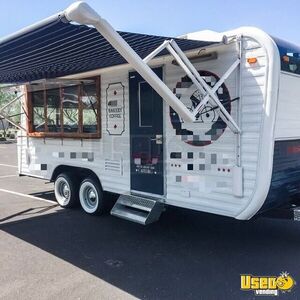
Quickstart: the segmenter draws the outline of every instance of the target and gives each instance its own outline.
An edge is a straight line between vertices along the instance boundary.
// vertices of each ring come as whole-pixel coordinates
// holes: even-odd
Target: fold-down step
[[[160,216],[164,209],[164,204],[155,200],[138,196],[128,195],[120,195],[120,196],[111,211],[111,215],[135,222],[140,224],[145,225],[152,223],[158,220]]]

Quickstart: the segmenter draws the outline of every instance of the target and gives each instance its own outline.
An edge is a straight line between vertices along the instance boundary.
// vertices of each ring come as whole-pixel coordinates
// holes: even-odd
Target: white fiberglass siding
[[[237,143],[236,136],[227,128],[222,136],[211,144],[203,147],[192,146],[182,141],[180,136],[176,136],[167,112],[166,128],[167,166],[167,201],[172,204],[224,215],[235,216],[242,210],[251,198],[255,188],[259,145],[263,113],[263,108],[266,78],[266,62],[264,50],[256,43],[245,39],[241,67],[242,74],[241,79],[242,83],[241,94],[241,127],[242,131],[241,148],[241,160],[244,171],[244,197],[240,198],[232,195],[233,167],[236,163],[236,147]],[[221,76],[237,58],[237,52],[233,46],[219,53],[218,60],[203,62],[195,66],[199,70],[207,70]],[[172,89],[184,74],[176,66],[168,65],[165,72],[167,85]],[[238,72],[234,72],[226,82],[232,99],[238,96]],[[236,121],[237,119],[238,102],[233,102],[231,114]],[[182,159],[176,160],[169,157],[172,152],[182,152]],[[247,63],[247,57],[258,57],[258,63],[252,66]],[[217,164],[210,164],[211,155],[217,155]],[[208,166],[208,170],[199,170],[199,165],[204,163]],[[193,171],[188,171],[187,164],[194,164]],[[188,159],[188,153],[193,153],[193,159]]]
[[[37,138],[28,138],[23,134],[18,140],[20,173],[45,178],[50,179],[54,169],[60,164],[91,169],[98,175],[105,190],[121,193],[128,192],[130,179],[129,172],[129,130],[128,107],[128,71],[110,73],[101,76],[101,103],[102,137],[100,140],[81,139]],[[114,99],[119,101],[118,97],[124,98],[125,111],[124,130],[121,135],[110,135],[106,126],[107,112],[106,95],[109,84],[121,83],[125,89],[120,91],[120,85],[115,86],[118,93]],[[47,165],[47,170],[42,170],[41,165]],[[91,158],[83,157],[83,153]]]
[[[128,73],[127,69],[122,71],[116,71],[101,75],[101,96],[102,118],[102,138],[101,143],[102,161],[100,178],[106,190],[115,191],[121,189],[127,193],[130,189],[130,158],[129,115],[129,98],[128,77]],[[110,124],[107,125],[108,120],[107,113],[107,88],[113,87],[117,92],[118,102],[124,95],[124,131],[119,135],[113,135],[109,133]],[[111,160],[111,167],[115,162],[120,164],[120,173],[116,172],[114,169],[109,167]],[[121,84],[124,89],[124,94],[121,90]],[[115,123],[119,126],[121,124]]]

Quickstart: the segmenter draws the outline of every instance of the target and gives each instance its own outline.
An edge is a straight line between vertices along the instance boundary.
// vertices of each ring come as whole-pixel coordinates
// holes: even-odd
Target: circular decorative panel
[[[219,117],[219,110],[213,102],[209,101],[199,113],[197,114],[195,122],[184,122],[170,106],[170,117],[172,125],[176,132],[176,135],[180,136],[182,141],[194,146],[206,146],[217,140],[224,132],[227,126],[225,122]],[[176,85],[174,92],[176,95],[188,109],[192,110],[196,108],[205,95],[200,92],[192,82],[188,76],[184,76]],[[216,94],[222,104],[229,113],[231,112],[230,94],[225,84],[223,83]],[[219,77],[214,73],[207,71],[199,71],[199,73],[206,82],[211,88],[219,81]]]

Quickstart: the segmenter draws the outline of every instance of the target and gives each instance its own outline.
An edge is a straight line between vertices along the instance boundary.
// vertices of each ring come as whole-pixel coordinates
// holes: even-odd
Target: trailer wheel
[[[69,208],[73,207],[77,204],[78,200],[78,186],[77,181],[74,176],[68,173],[62,173],[56,178],[54,186],[55,194],[56,199],[59,205],[64,208]]]
[[[105,205],[104,204],[104,200],[103,193],[102,189],[99,184],[94,178],[90,177],[88,177],[82,181],[79,191],[79,199],[82,207],[85,212],[92,215],[99,215],[103,213]]]

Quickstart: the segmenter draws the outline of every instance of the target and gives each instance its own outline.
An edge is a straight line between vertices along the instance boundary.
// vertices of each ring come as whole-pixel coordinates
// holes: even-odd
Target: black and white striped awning
[[[98,32],[95,28],[83,25],[79,25],[68,22],[65,18],[58,15],[30,28],[13,35],[0,41],[0,83],[22,83],[36,80],[54,78],[127,63],[124,59]],[[169,37],[157,36],[125,32],[118,32],[137,53],[140,57],[144,58]],[[210,42],[198,41],[183,39],[175,39],[178,44],[183,51],[204,47],[212,43]],[[166,54],[163,51],[160,55]]]

